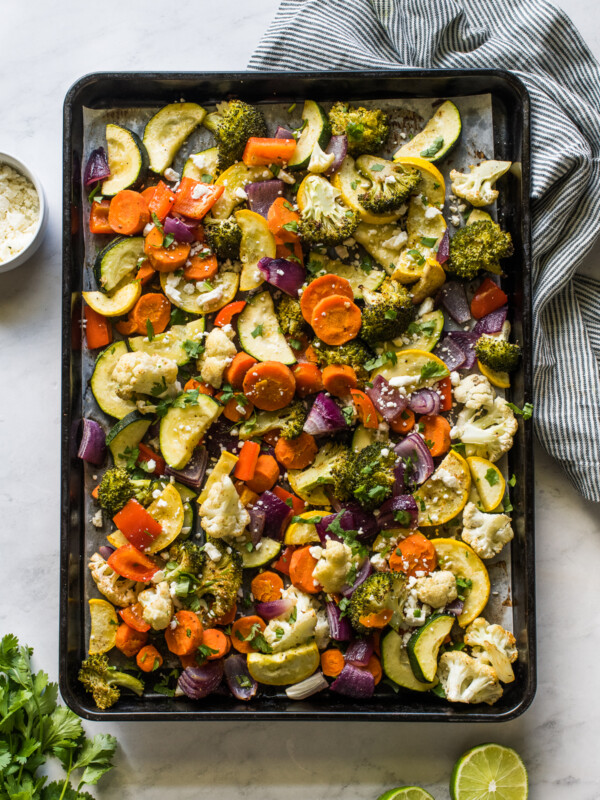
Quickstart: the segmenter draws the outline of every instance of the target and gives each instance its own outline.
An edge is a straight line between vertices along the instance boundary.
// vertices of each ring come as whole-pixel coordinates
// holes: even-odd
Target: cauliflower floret
[[[153,630],[163,630],[168,627],[174,612],[174,608],[169,588],[169,582],[163,581],[153,587],[146,589],[139,594],[138,600],[142,606],[142,616],[145,622],[151,626]]]
[[[464,378],[454,389],[454,397],[457,402],[464,404],[466,408],[473,409],[478,409],[482,407],[488,407],[492,405],[496,395],[488,379],[481,375],[475,373]]]
[[[233,359],[237,352],[236,348],[231,339],[235,335],[233,330],[226,332],[221,328],[216,327],[211,330],[206,339],[204,352],[198,362],[198,366],[203,380],[216,388],[220,388],[222,383],[224,371]]]
[[[483,617],[479,617],[468,626],[465,632],[464,642],[472,648],[472,655],[482,663],[492,667],[495,671],[500,681],[507,683],[514,681],[515,677],[513,669],[511,665],[517,658],[516,640],[513,634],[497,624],[490,624]]]
[[[473,502],[468,502],[463,512],[463,522],[462,539],[482,558],[487,559],[492,558],[500,552],[506,544],[512,540],[514,536],[510,517],[502,513],[485,513],[480,511]]]
[[[270,621],[263,633],[264,637],[271,646],[274,652],[279,652],[301,644],[316,635],[317,626],[320,625],[320,635],[322,636],[323,630],[317,614],[318,602],[305,593],[292,586],[282,591],[282,599],[289,599],[295,604],[282,615]]]
[[[158,355],[152,355],[145,352],[127,352],[119,358],[113,370],[112,377],[117,384],[116,392],[125,399],[129,398],[135,393],[150,395],[158,397],[168,392],[175,384],[177,377],[178,367],[175,361]]]
[[[459,415],[454,426],[451,431],[451,438],[459,440],[466,445],[466,456],[479,456],[495,462],[511,449],[513,442],[513,437],[518,428],[518,423],[508,403],[502,398],[497,397],[492,405],[476,410],[465,406]]]
[[[457,594],[456,579],[453,573],[447,570],[441,570],[424,577],[418,578],[415,587],[418,599],[422,602],[437,609],[442,607],[453,601],[457,598]]]
[[[437,676],[445,692],[446,697],[450,702],[473,703],[484,702],[492,706],[502,695],[503,691],[496,673],[492,668],[461,651],[450,651],[443,654],[440,659],[438,667]]]
[[[338,593],[348,583],[347,576],[354,563],[352,551],[346,543],[328,539],[313,571],[313,579],[322,586],[324,591],[330,594]]]
[[[499,193],[495,186],[496,181],[510,169],[511,162],[489,160],[481,162],[478,166],[470,166],[470,173],[462,173],[456,170],[449,172],[452,183],[452,192],[457,196],[468,201],[472,206],[481,207],[489,205],[497,199]]]
[[[320,146],[318,142],[316,142],[313,148],[310,160],[308,167],[308,171],[312,173],[318,174],[326,172],[331,166],[335,159],[335,153],[325,153]]]
[[[94,553],[91,557],[88,565],[92,577],[98,590],[102,594],[114,605],[120,607],[126,607],[136,602],[138,593],[144,585],[122,577],[113,570],[99,553]]]
[[[199,508],[199,513],[201,517],[201,525],[208,536],[215,538],[233,539],[242,535],[250,520],[250,516],[240,501],[239,496],[230,477],[226,475],[221,480],[214,483],[211,487],[206,498]]]
[[[321,606],[317,612],[317,621],[314,633],[317,646],[320,650],[326,649],[330,641],[330,628],[326,610],[326,609]]]
[[[418,579],[410,575],[407,585],[408,591],[407,598],[402,611],[403,621],[408,625],[412,627],[419,627],[424,625],[432,610],[429,604],[421,602],[418,593],[417,585]]]

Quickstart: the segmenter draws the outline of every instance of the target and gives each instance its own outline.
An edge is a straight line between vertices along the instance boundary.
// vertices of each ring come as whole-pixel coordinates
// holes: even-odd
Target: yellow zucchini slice
[[[455,576],[471,582],[469,589],[461,589],[459,593],[465,592],[465,602],[463,610],[457,619],[460,626],[465,627],[480,615],[488,602],[490,591],[490,584],[488,572],[484,564],[474,551],[464,542],[452,539],[435,539],[431,541],[435,548],[440,568],[451,571]]]
[[[269,229],[266,218],[255,212],[247,210],[242,210],[235,213],[236,220],[242,232],[240,247],[240,259],[243,265],[240,282],[240,291],[248,291],[256,288],[264,282],[264,278],[257,266],[259,261],[264,257],[276,258],[276,245],[274,237]]]
[[[320,662],[320,655],[317,646],[313,641],[281,652],[269,654],[257,653],[249,653],[247,659],[248,670],[253,678],[260,683],[277,686],[294,684],[306,679],[315,672]]]

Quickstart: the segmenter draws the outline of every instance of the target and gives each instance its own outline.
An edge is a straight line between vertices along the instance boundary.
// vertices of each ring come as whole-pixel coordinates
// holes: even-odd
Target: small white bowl
[[[43,188],[37,177],[19,160],[5,153],[0,152],[0,164],[5,164],[11,167],[31,181],[37,193],[39,200],[39,216],[37,225],[33,237],[28,245],[19,253],[9,260],[0,264],[0,273],[6,272],[15,268],[26,262],[38,249],[43,239],[47,223],[47,207]]]

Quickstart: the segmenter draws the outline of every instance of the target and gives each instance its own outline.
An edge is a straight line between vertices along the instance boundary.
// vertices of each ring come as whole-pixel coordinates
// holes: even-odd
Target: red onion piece
[[[87,462],[98,466],[102,464],[105,458],[106,452],[106,439],[104,431],[100,425],[94,420],[82,418],[83,429],[82,436],[78,452],[78,457]]]
[[[172,234],[177,241],[179,241],[190,243],[194,241],[194,229],[189,225],[179,218],[169,216],[164,219],[163,228],[165,235]]]
[[[319,536],[322,547],[326,545],[327,540],[330,540],[340,542],[342,541],[341,537],[329,530],[329,527],[337,518],[340,525],[343,530],[351,530],[350,516],[346,512],[342,511],[341,512],[324,516],[320,521],[316,523],[316,531]]]
[[[464,601],[457,598],[446,606],[445,612],[454,615],[458,617],[462,613],[464,606]]]
[[[324,175],[329,176],[338,171],[340,168],[347,154],[348,148],[348,141],[345,134],[332,136],[326,149],[325,148],[325,153],[329,154],[333,153],[335,157],[331,165],[324,173]]]
[[[438,414],[440,410],[441,402],[440,396],[432,389],[421,389],[411,394],[408,403],[409,408],[415,413],[421,415],[427,415]]]
[[[377,532],[377,521],[373,514],[363,509],[358,502],[344,502],[340,508],[352,514],[352,520],[351,527],[346,529],[357,531],[357,540],[363,542],[368,542],[376,536]]]
[[[110,176],[110,171],[107,156],[103,146],[93,150],[88,158],[85,168],[83,178],[84,186],[87,187],[99,181],[104,180]]]
[[[341,616],[341,611],[335,602],[331,601],[325,603],[331,638],[335,641],[349,641],[352,637],[352,631],[348,618]]]
[[[364,698],[368,698],[372,696],[375,688],[374,677],[368,670],[359,668],[351,664],[345,664],[344,668],[335,681],[331,684],[330,689],[333,691],[346,696],[359,699]]]
[[[356,576],[352,585],[345,585],[341,590],[342,595],[347,598],[351,597],[354,592],[373,572],[373,567],[368,557],[366,558]]]
[[[200,489],[205,476],[208,460],[208,450],[203,446],[199,446],[193,452],[191,459],[184,468],[180,470],[176,470],[168,466],[166,467],[165,474],[169,476],[173,476],[177,481],[193,489]]]
[[[450,239],[449,234],[449,230],[447,227],[438,246],[438,250],[436,255],[436,259],[440,265],[448,261],[449,255]]]
[[[435,346],[433,353],[441,359],[446,365],[451,372],[462,367],[466,360],[466,355],[457,342],[451,337],[445,336],[443,340]]]
[[[389,499],[382,504],[378,521],[380,530],[387,530],[397,528],[408,528],[413,529],[417,527],[418,523],[418,510],[416,502],[412,495],[398,495]]]
[[[456,343],[465,356],[465,360],[461,366],[461,369],[470,369],[474,366],[476,359],[474,348],[476,342],[478,338],[478,334],[473,331],[448,331],[446,335],[445,339],[450,339]]]
[[[98,549],[98,553],[107,561],[111,554],[115,552],[115,548],[107,545],[101,545]]]
[[[293,132],[288,129],[284,127],[279,125],[276,130],[274,138],[285,139],[290,139],[294,138]]]
[[[292,509],[282,500],[271,491],[264,491],[254,505],[255,508],[265,513],[265,526],[268,531],[270,536],[277,539],[281,538],[283,531],[284,524],[293,513]]]
[[[258,213],[265,218],[267,218],[269,209],[275,200],[279,197],[283,195],[284,187],[283,181],[277,179],[250,183],[246,185],[245,190],[248,196],[248,203],[249,207],[253,212]]]
[[[205,697],[212,693],[220,684],[223,676],[223,662],[220,660],[214,660],[197,667],[188,667],[181,674],[178,681],[178,688],[187,696],[193,699],[200,699]]]
[[[374,379],[372,387],[367,389],[366,393],[373,402],[375,406],[386,422],[392,424],[400,420],[401,417],[408,405],[408,400],[398,389],[390,385],[388,381],[380,374]]]
[[[230,690],[236,699],[245,701],[249,701],[256,694],[258,686],[257,682],[252,678],[248,670],[246,657],[238,654],[234,654],[227,657],[224,662],[224,672],[226,681]]]
[[[306,277],[306,271],[303,266],[296,262],[279,258],[275,259],[268,257],[263,257],[258,263],[258,268],[267,282],[294,298],[298,298],[299,290],[305,281]]]
[[[410,434],[397,444],[394,449],[397,455],[401,457],[405,463],[409,460],[409,466],[406,470],[405,475],[405,482],[411,485],[413,484],[420,485],[433,474],[434,468],[433,458],[422,437],[416,433]]]
[[[500,332],[507,317],[508,306],[505,305],[478,320],[473,329],[473,333],[478,337],[484,334],[491,334]]]
[[[373,653],[374,647],[374,643],[372,637],[366,638],[358,638],[353,640],[346,651],[344,658],[345,662],[354,666],[366,667]]]
[[[246,509],[250,516],[250,521],[248,528],[251,540],[255,546],[260,540],[264,531],[266,520],[266,511],[253,504],[246,507]]]
[[[321,392],[317,396],[314,401],[305,423],[303,430],[308,433],[315,436],[334,433],[338,431],[345,430],[348,426],[345,418],[341,410],[335,401],[325,393]]]
[[[293,601],[286,598],[265,602],[256,602],[254,606],[256,613],[263,619],[269,621],[282,615],[291,610],[294,605]]]
[[[470,309],[466,297],[465,289],[463,284],[456,281],[451,281],[444,284],[440,292],[441,302],[452,318],[457,323],[462,325],[469,321],[471,317]]]

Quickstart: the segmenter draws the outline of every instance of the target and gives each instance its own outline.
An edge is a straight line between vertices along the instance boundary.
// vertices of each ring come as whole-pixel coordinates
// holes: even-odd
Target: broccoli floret
[[[297,400],[285,409],[287,413],[286,421],[282,426],[280,430],[280,435],[286,439],[292,439],[297,437],[301,434],[308,415],[307,409],[302,401]]]
[[[325,366],[331,364],[339,364],[351,366],[355,371],[360,384],[364,383],[369,378],[369,373],[365,368],[365,363],[375,358],[373,351],[360,339],[355,339],[345,344],[337,346],[333,345],[328,345],[316,338],[312,344],[313,349],[319,366]]]
[[[517,368],[521,355],[521,349],[519,345],[507,342],[503,339],[498,337],[484,334],[477,341],[475,347],[475,352],[478,359],[492,370],[497,371],[512,372]]]
[[[330,246],[339,245],[353,233],[360,221],[357,213],[344,205],[340,198],[340,192],[323,177],[316,175],[309,175],[301,184],[302,189],[298,200],[301,216],[299,231],[302,238],[305,242],[312,245],[323,244]]]
[[[120,698],[120,687],[127,688],[141,696],[144,690],[144,683],[131,675],[118,671],[109,665],[106,655],[102,654],[93,654],[83,661],[78,677],[79,680],[87,691],[92,693],[97,707],[103,710],[111,707]]]
[[[501,230],[500,226],[494,222],[480,221],[464,227],[455,233],[450,242],[450,257],[444,266],[448,272],[466,280],[473,280],[481,269],[496,273],[501,273],[499,260],[510,256],[513,252],[513,246],[510,234]]]
[[[222,259],[239,260],[240,254],[240,246],[242,235],[241,229],[233,217],[222,220],[206,220],[204,228],[208,244],[215,254]]]
[[[340,101],[334,104],[329,113],[329,117],[334,135],[346,135],[348,140],[348,152],[354,156],[364,153],[373,153],[378,151],[383,145],[389,133],[390,128],[388,116],[380,109],[366,109],[362,107],[355,107]]]
[[[301,310],[299,301],[292,297],[283,293],[277,305],[276,313],[279,325],[283,333],[297,339],[301,338],[305,333],[307,329]]]
[[[265,120],[261,111],[239,99],[217,104],[217,111],[207,115],[204,121],[205,127],[212,131],[218,140],[218,166],[220,170],[226,169],[241,158],[249,137],[267,137],[267,130]]]
[[[221,540],[208,537],[207,542],[210,546],[209,556],[206,560],[199,578],[199,584],[195,590],[195,594],[206,602],[206,607],[202,606],[197,612],[202,623],[206,627],[210,627],[218,619],[229,613],[237,603],[237,597],[242,581],[242,560],[239,553]],[[211,552],[214,556],[214,549],[219,550],[220,556],[215,562],[212,557]]]
[[[396,454],[389,444],[381,442],[374,442],[355,454],[349,469],[349,478],[351,482],[351,490],[353,495],[366,510],[373,510],[379,506],[392,495],[395,479],[394,470],[397,458]]]
[[[409,293],[405,287],[392,281],[386,281],[378,292],[363,291],[365,306],[362,312],[362,323],[360,335],[367,343],[373,346],[381,342],[395,339],[405,332],[415,316],[415,306]]]
[[[170,582],[175,581],[183,574],[197,576],[201,571],[205,562],[205,554],[202,546],[188,540],[181,543],[172,545],[169,551],[169,560],[166,565],[165,572],[165,580]]]
[[[379,614],[386,611],[390,612],[388,623],[393,627],[397,628],[401,622],[402,608],[406,599],[406,577],[401,573],[379,572],[371,575],[353,591],[348,607],[348,615],[353,628],[359,633],[364,634],[372,633],[374,628],[365,623],[370,614]]]
[[[107,470],[102,479],[98,489],[98,501],[101,507],[111,517],[118,513],[135,494],[135,488],[126,470],[121,468],[112,468]]]
[[[400,164],[382,158],[364,155],[355,162],[359,172],[371,181],[369,189],[359,195],[359,200],[366,209],[376,214],[383,214],[392,212],[400,208],[421,182],[421,173],[413,167],[405,167]]]

